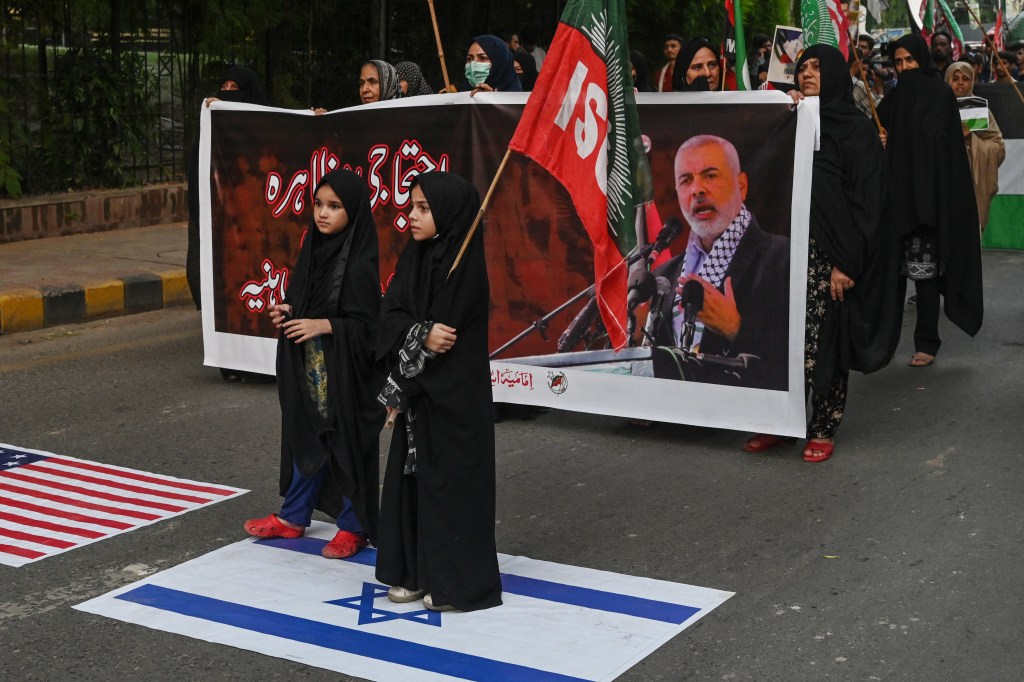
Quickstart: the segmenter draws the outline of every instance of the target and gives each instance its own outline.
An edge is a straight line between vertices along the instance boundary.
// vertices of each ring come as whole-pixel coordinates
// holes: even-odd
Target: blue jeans
[[[303,527],[309,527],[322,481],[323,469],[311,477],[304,477],[293,463],[293,477],[288,489],[278,517],[292,524]],[[359,522],[350,499],[343,497],[343,508],[336,521],[338,529],[361,535],[365,535]]]

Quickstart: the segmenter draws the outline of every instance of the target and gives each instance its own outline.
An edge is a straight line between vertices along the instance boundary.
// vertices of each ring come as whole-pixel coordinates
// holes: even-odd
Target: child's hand
[[[437,353],[442,353],[446,352],[452,348],[457,338],[455,334],[456,329],[440,323],[434,323],[429,332],[425,343],[426,347],[430,350]]]
[[[333,332],[330,323],[327,319],[295,319],[286,321],[282,327],[286,337],[292,340],[297,344],[315,338],[324,334],[329,334]]]
[[[268,311],[269,317],[276,328],[281,328],[285,321],[289,318],[292,313],[292,308],[290,304],[281,304],[271,306]]]

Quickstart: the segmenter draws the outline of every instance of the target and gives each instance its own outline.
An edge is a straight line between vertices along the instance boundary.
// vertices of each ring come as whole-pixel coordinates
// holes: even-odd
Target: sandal
[[[742,450],[754,453],[760,452],[785,443],[795,442],[796,438],[778,436],[770,434],[758,434],[748,439]]]
[[[368,544],[367,537],[347,531],[339,530],[331,541],[324,546],[321,552],[322,556],[329,559],[342,559],[350,557],[357,553]]]
[[[811,463],[819,463],[827,460],[833,455],[834,446],[832,442],[809,441],[803,452],[802,457],[804,461]]]
[[[245,531],[250,535],[261,538],[279,538],[292,539],[300,537],[304,535],[304,528],[297,528],[289,526],[280,521],[276,514],[270,514],[268,517],[247,520],[244,524]]]
[[[935,356],[920,352],[915,352],[910,361],[908,366],[915,367],[926,367],[932,364],[935,360]]]

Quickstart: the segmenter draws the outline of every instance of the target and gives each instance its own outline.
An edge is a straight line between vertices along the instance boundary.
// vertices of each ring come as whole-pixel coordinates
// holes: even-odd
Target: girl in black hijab
[[[833,452],[833,439],[843,417],[850,369],[869,373],[887,365],[899,341],[902,313],[898,269],[898,246],[888,218],[889,192],[886,159],[874,125],[856,108],[847,62],[837,48],[818,44],[805,50],[797,63],[795,100],[818,95],[820,104],[820,147],[814,154],[812,179],[805,336],[805,381],[812,407],[803,459],[814,464],[829,459]],[[747,450],[759,451],[783,441],[779,437],[761,434],[749,440]]]
[[[499,37],[492,35],[482,35],[474,38],[467,52],[465,75],[472,91],[522,92],[522,86],[515,72],[512,53],[507,44]]]
[[[673,89],[677,92],[697,92],[718,91],[721,77],[721,64],[717,48],[709,40],[702,38],[698,38],[691,41],[684,47],[676,61],[676,67],[673,72]]]
[[[416,63],[407,61],[395,64],[395,69],[399,82],[403,97],[427,95],[433,94],[433,90],[426,81],[421,69]]]
[[[940,293],[943,297],[946,317],[972,337],[980,330],[983,316],[980,243],[977,237],[978,214],[970,168],[962,133],[962,127],[956,98],[940,77],[924,39],[914,34],[897,39],[890,53],[899,76],[897,85],[878,106],[894,195],[893,222],[902,237],[905,275],[914,282],[917,296],[917,320],[914,333],[915,353],[909,365],[920,368],[933,363],[941,343],[938,332]]]
[[[326,558],[350,557],[376,538],[378,475],[378,439],[384,413],[373,398],[379,380],[374,373],[374,340],[380,301],[377,236],[364,180],[351,171],[337,170],[325,175],[316,188],[312,223],[305,236],[287,290],[286,302],[270,307],[270,318],[281,331],[278,344],[277,373],[282,422],[280,493],[285,497],[280,513],[245,522],[245,530],[256,537],[301,537],[315,508],[337,518],[338,534],[321,551]]]
[[[501,587],[495,547],[495,464],[493,413],[488,355],[488,314],[490,300],[482,230],[476,231],[457,268],[449,274],[481,203],[473,185],[452,173],[432,172],[417,176],[412,187],[411,242],[402,253],[383,301],[376,356],[389,377],[378,399],[387,406],[394,428],[382,494],[376,577],[392,587],[387,596],[395,602],[409,602],[423,597],[428,609],[472,611],[501,604]]]

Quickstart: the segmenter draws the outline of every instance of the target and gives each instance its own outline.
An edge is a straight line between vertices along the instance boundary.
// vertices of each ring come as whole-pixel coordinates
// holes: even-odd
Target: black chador
[[[423,191],[437,230],[437,238],[410,242],[400,257],[393,279],[383,299],[376,355],[389,379],[381,397],[390,391],[389,406],[399,393],[404,407],[395,424],[382,495],[376,576],[387,585],[429,592],[433,603],[470,611],[501,605],[501,586],[495,547],[495,461],[493,413],[488,355],[489,290],[482,230],[477,231],[450,279],[448,274],[481,203],[476,188],[458,176],[434,172],[419,175],[415,182]],[[457,340],[448,352],[433,354],[423,345],[431,324],[436,322],[457,329]]]

